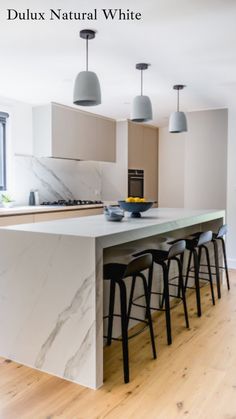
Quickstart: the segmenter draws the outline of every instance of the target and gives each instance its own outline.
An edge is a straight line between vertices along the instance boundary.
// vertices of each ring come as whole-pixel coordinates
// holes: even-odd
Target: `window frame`
[[[5,112],[0,112],[0,123],[2,126],[2,131],[3,135],[2,142],[3,153],[2,157],[2,161],[0,161],[3,165],[3,182],[2,186],[0,183],[0,191],[6,191],[7,189],[7,166],[6,168],[7,162],[7,152],[6,135],[7,129],[6,131],[7,120],[9,116],[9,114]]]

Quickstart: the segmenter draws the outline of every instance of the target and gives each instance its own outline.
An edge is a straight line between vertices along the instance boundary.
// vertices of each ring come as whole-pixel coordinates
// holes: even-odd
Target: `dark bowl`
[[[146,211],[151,208],[154,202],[128,202],[121,200],[123,201],[118,201],[119,204],[122,209],[126,211],[131,212],[131,217],[136,218],[140,218],[141,216],[141,214],[139,213]]]

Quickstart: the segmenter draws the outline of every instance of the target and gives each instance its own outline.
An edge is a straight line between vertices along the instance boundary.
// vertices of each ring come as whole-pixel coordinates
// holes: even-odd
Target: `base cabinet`
[[[103,213],[103,208],[93,208],[95,209],[90,209],[66,211],[61,211],[44,213],[26,214],[20,215],[4,216],[0,217],[0,227],[21,224],[25,224],[37,222],[51,221],[55,220],[72,218],[88,216],[95,215],[99,215]]]
[[[4,216],[0,217],[0,225],[1,227],[6,226],[21,224],[33,223],[34,221],[34,214],[31,214],[27,215],[20,215],[8,216]]]

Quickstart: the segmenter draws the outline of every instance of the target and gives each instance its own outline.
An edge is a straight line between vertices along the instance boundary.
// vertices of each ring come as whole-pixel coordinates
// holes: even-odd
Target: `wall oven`
[[[143,170],[129,169],[128,172],[128,196],[133,197],[138,197],[143,198],[144,194],[144,172]]]

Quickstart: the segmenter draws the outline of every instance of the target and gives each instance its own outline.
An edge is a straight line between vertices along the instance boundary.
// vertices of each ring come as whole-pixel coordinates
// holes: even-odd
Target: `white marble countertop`
[[[142,218],[131,218],[127,212],[122,222],[110,222],[105,219],[104,215],[88,216],[88,217],[59,220],[13,226],[3,227],[10,230],[50,234],[69,235],[82,237],[99,238],[116,235],[120,233],[133,233],[139,232],[143,234],[145,230],[149,235],[151,230],[155,234],[170,231],[179,228],[183,228],[190,225],[197,224],[225,216],[225,210],[197,210],[178,208],[155,208],[143,213]]]

